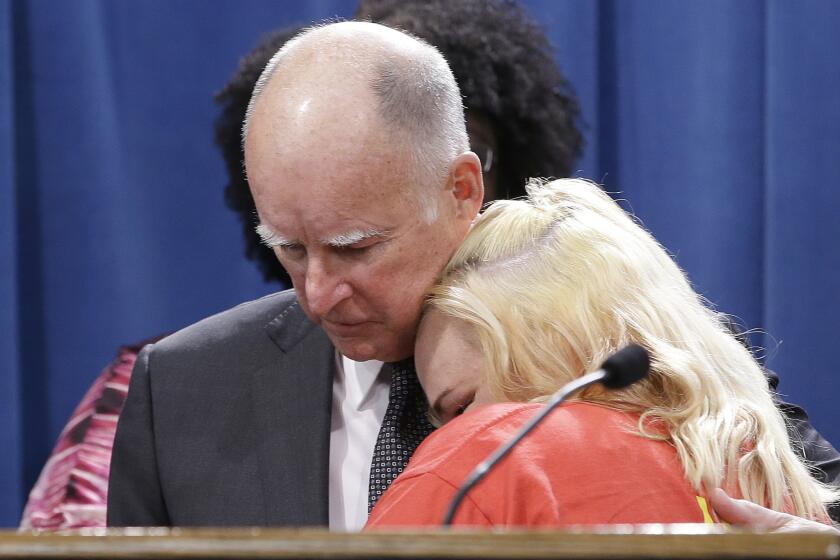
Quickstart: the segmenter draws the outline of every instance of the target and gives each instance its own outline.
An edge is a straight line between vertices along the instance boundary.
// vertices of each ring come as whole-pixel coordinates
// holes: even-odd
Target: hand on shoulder
[[[819,532],[840,535],[840,530],[832,526],[818,522],[771,510],[746,500],[732,498],[720,488],[713,490],[710,495],[710,500],[715,511],[721,520],[739,526],[745,526],[777,532]]]

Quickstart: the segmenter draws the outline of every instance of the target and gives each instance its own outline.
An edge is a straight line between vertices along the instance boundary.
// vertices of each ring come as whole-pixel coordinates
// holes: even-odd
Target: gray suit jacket
[[[118,425],[111,467],[107,517],[109,526],[283,526],[326,525],[328,521],[328,479],[330,422],[334,349],[323,331],[307,320],[290,290],[249,302],[202,321],[145,348],[139,356],[132,376],[128,397]]]

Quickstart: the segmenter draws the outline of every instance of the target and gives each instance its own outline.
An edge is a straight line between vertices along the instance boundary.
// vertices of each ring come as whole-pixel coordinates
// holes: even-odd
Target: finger
[[[783,515],[755,504],[746,500],[733,499],[720,488],[715,488],[709,496],[715,511],[720,519],[731,524],[770,529],[777,529],[784,525],[785,521]]]

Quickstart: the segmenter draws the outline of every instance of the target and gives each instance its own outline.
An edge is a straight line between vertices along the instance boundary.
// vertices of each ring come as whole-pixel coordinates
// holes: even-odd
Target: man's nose
[[[312,314],[320,318],[326,315],[343,300],[349,298],[351,294],[351,289],[338,271],[327,265],[324,260],[310,258],[307,268],[305,282],[306,298],[309,309]]]

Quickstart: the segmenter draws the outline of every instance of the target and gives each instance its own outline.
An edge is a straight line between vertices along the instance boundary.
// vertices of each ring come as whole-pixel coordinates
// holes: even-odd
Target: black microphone
[[[642,379],[648,374],[650,366],[649,354],[642,346],[631,344],[611,356],[602,364],[601,369],[606,374],[600,382],[609,389],[622,389]]]
[[[644,378],[649,373],[650,363],[648,353],[642,346],[632,344],[615,353],[604,362],[599,370],[572,381],[556,392],[549,402],[509,441],[501,446],[473,470],[462,485],[451,502],[443,521],[443,526],[447,527],[451,525],[458,508],[469,491],[488,474],[491,469],[504,457],[551,412],[571,395],[596,383],[600,383],[611,390],[624,388]]]

